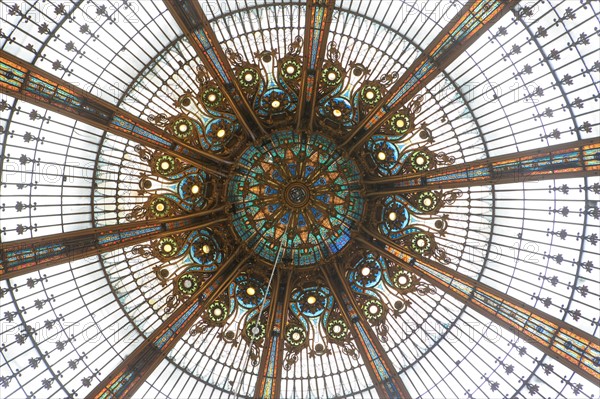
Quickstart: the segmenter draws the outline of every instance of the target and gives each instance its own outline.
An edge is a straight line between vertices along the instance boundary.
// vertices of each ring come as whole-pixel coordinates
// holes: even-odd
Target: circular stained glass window
[[[291,131],[283,131],[256,145],[250,146],[242,155],[227,188],[227,197],[233,208],[232,218],[234,230],[249,248],[269,263],[273,263],[277,257],[285,264],[296,266],[308,266],[316,264],[342,250],[348,242],[352,231],[361,219],[364,203],[361,193],[360,175],[356,163],[343,155],[329,138],[316,134],[302,134]]]

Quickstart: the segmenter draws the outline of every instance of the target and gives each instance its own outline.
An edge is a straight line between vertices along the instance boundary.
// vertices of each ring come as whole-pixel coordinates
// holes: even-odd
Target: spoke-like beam
[[[166,153],[208,172],[218,175],[223,176],[223,172],[216,167],[215,163],[230,163],[216,155],[200,150],[181,141],[149,123],[122,110],[112,104],[93,95],[43,70],[12,55],[0,50],[0,92],[33,104],[38,105],[50,110],[122,137],[139,143],[152,149]]]
[[[254,132],[258,131],[265,134],[263,127],[247,100],[221,46],[206,16],[197,0],[169,0],[164,2],[201,60],[203,64],[228,100],[240,124],[245,132],[252,140],[256,139]]]
[[[374,384],[380,398],[389,398],[410,399],[410,395],[379,340],[362,314],[357,313],[359,307],[351,293],[351,289],[341,271],[340,267],[336,264],[334,268],[330,267],[322,267],[323,273],[340,308],[343,316],[352,333],[355,343]]]
[[[593,336],[559,319],[517,300],[502,292],[435,261],[411,254],[407,254],[406,250],[380,234],[364,230],[368,238],[356,237],[368,249],[378,253],[389,260],[397,263],[407,270],[424,278],[439,289],[464,303],[469,307],[524,339],[550,357],[556,360],[593,383],[598,384],[600,377],[600,340]]]
[[[101,381],[87,397],[106,399],[131,398],[143,383],[185,334],[194,324],[197,319],[204,311],[230,284],[244,265],[249,257],[237,262],[235,261],[241,250],[239,246],[230,256],[224,264],[204,283],[200,289],[178,308],[149,336],[114,370]]]
[[[349,152],[351,153],[362,146],[371,136],[377,132],[378,128],[405,105],[409,100],[463,53],[472,44],[495,24],[510,8],[517,4],[519,0],[469,0],[457,14],[436,37],[422,53],[408,68],[405,72],[386,94],[370,114],[361,121],[350,133],[343,146],[351,146]]]
[[[161,219],[137,221],[125,224],[106,226],[21,240],[5,243],[0,243],[0,281],[65,263],[138,244],[167,236],[204,228],[227,221],[223,213],[224,207],[182,216]]]
[[[600,138],[594,138],[526,151],[516,154],[509,154],[452,166],[428,172],[372,179],[364,182],[374,188],[369,191],[368,196],[376,196],[400,194],[417,190],[431,190],[533,181],[578,177],[597,176],[600,172]]]
[[[308,121],[307,128],[312,128],[315,113],[314,112],[317,96],[320,72],[322,68],[327,46],[327,39],[329,34],[332,18],[335,0],[308,0],[306,7],[306,12],[304,42],[303,73],[300,88],[296,125],[297,129],[302,128],[304,123]]]
[[[284,338],[283,339],[291,291],[291,279],[293,272],[279,273],[277,281],[276,290],[273,290],[274,296],[271,300],[270,312],[268,325],[264,348],[262,352],[254,396],[255,398],[272,399],[280,398],[282,364],[283,360]]]

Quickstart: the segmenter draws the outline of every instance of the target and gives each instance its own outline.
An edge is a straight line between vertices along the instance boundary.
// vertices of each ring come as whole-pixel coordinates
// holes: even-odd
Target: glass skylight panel
[[[96,259],[78,261],[48,269],[43,274],[38,272],[2,282],[0,288],[2,296],[0,303],[4,341],[1,367],[3,380],[0,384],[3,394],[9,394],[13,397],[24,397],[34,392],[38,397],[61,396],[76,394],[83,396],[97,383],[99,372],[103,374],[110,372],[132,348],[139,344],[139,334],[133,329],[128,318],[117,304],[113,293],[108,286],[101,265]],[[12,298],[19,304],[20,310],[14,308]],[[57,374],[62,375],[59,382]]]
[[[175,39],[176,32],[171,28],[172,22],[162,2],[154,2],[102,0],[82,3],[52,2],[38,1],[2,3],[2,14],[7,18],[3,23],[3,33],[14,40],[6,42],[3,49],[55,74],[73,84],[109,102],[117,103],[137,73],[161,51],[166,44]],[[25,23],[25,17],[32,17]],[[18,14],[15,7],[20,8]]]
[[[94,163],[101,139],[101,131],[97,129],[36,106],[20,101],[13,103],[10,97],[5,97],[7,101],[0,114],[10,124],[5,133],[3,172],[3,184],[0,200],[3,204],[1,227],[6,228],[3,241],[10,241],[27,237],[54,234],[65,231],[78,230],[91,227],[91,191]]]
[[[596,30],[598,5],[592,2],[521,2],[421,91],[422,105],[414,124],[431,131],[435,141],[426,147],[460,164],[570,142],[597,137],[600,118],[597,106],[600,47]],[[11,397],[84,397],[165,321],[173,286],[159,282],[156,271],[169,262],[146,255],[136,244],[0,282],[0,312],[3,342],[0,352],[0,390]],[[439,210],[451,222],[435,242],[449,254],[451,268],[590,335],[599,336],[597,306],[600,288],[598,256],[600,177],[568,177],[559,179],[461,187],[462,196]],[[197,69],[202,63],[164,2],[135,0],[47,1],[22,0],[0,4],[2,49],[149,122],[157,114],[178,115],[177,100],[187,92],[198,93]],[[0,231],[2,243],[131,222],[131,211],[145,204],[148,194],[140,191],[140,175],[152,174],[151,165],[139,159],[139,144],[4,94],[0,98]],[[427,296],[407,294],[413,304],[399,316],[386,319],[388,332],[381,345],[413,397],[511,397],[590,398],[597,387],[495,322],[485,311],[479,312],[439,289]],[[359,62],[369,70],[368,79],[375,80],[390,72],[404,73],[465,3],[441,1],[355,1],[336,1],[329,40],[337,43],[341,63]],[[201,334],[187,332],[135,394],[145,397],[228,397],[239,390],[241,397],[253,397],[259,365],[245,366],[250,347],[243,338],[235,345],[222,339],[225,329],[209,328]],[[240,53],[242,58],[253,63],[263,50],[285,55],[292,40],[305,34],[306,2],[242,1],[198,1],[223,47]],[[296,363],[281,372],[281,393],[287,397],[379,397],[362,355],[355,359],[336,345],[330,345],[331,354],[321,356],[301,350]],[[246,310],[239,310],[226,328],[241,330]],[[391,290],[378,291],[388,303],[393,299]],[[433,231],[433,219],[421,224]],[[256,351],[259,361],[267,345]]]
[[[464,95],[472,102],[472,111],[477,118],[491,154],[496,155],[548,145],[593,136],[593,131],[598,122],[598,114],[589,102],[591,90],[598,90],[588,76],[593,65],[588,61],[584,63],[572,46],[576,38],[569,37],[564,24],[569,24],[569,30],[575,25],[585,27],[587,11],[582,5],[565,2],[555,10],[550,10],[547,3],[538,2],[526,5],[536,10],[534,14],[523,19],[527,25],[511,23],[512,14],[505,15],[492,30],[492,34],[486,41],[482,39],[467,51],[446,70],[450,76],[465,87]],[[580,40],[582,44],[576,47],[596,54],[596,60],[600,51],[590,43],[594,40],[587,32]],[[555,19],[564,17],[567,8],[571,9],[576,18],[567,18],[564,23],[556,24]],[[546,58],[540,61],[540,53]],[[556,85],[558,79],[562,85]],[[565,103],[565,94],[569,104]]]

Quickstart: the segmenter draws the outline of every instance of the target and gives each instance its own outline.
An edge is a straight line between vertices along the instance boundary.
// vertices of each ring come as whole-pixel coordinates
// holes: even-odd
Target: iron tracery
[[[3,129],[3,198],[20,198],[3,228],[13,239],[2,243],[2,275],[9,279],[0,292],[13,300],[6,308],[5,320],[23,320],[6,352],[30,343],[37,354],[27,359],[31,371],[43,361],[47,371],[36,393],[58,388],[64,394],[104,390],[116,396],[155,389],[162,382],[149,374],[165,364],[177,364],[189,381],[202,381],[206,390],[233,392],[239,381],[242,392],[269,397],[281,392],[294,397],[315,391],[335,396],[392,394],[435,395],[435,376],[423,384],[414,372],[420,360],[441,359],[435,345],[451,350],[445,338],[460,333],[459,320],[490,320],[515,327],[531,340],[502,338],[502,344],[476,344],[484,354],[501,354],[492,362],[481,353],[466,356],[459,371],[482,367],[481,380],[447,384],[454,395],[493,395],[496,391],[534,394],[554,386],[539,381],[541,374],[561,378],[570,368],[578,370],[560,383],[569,392],[591,395],[576,373],[593,377],[598,368],[597,321],[580,298],[593,294],[597,235],[592,226],[597,214],[598,145],[593,115],[584,104],[595,97],[597,66],[582,55],[580,73],[567,51],[585,52],[593,34],[571,38],[570,31],[592,7],[592,3],[518,6],[479,40],[495,46],[491,56],[504,60],[515,73],[501,76],[506,82],[527,77],[545,66],[570,116],[556,124],[554,120],[562,105],[549,98],[550,84],[525,94],[539,128],[521,128],[511,96],[495,88],[492,100],[501,104],[512,135],[485,118],[483,95],[467,98],[463,78],[473,73],[453,64],[401,107],[388,108],[375,131],[356,129],[377,112],[402,75],[386,55],[357,57],[357,50],[386,52],[376,39],[348,39],[364,26],[390,34],[370,17],[362,18],[353,8],[326,1],[276,6],[265,5],[235,12],[201,8],[193,0],[166,4],[182,29],[171,23],[170,39],[178,45],[164,51],[129,89],[123,99],[138,93],[149,97],[114,107],[68,86],[68,80],[86,75],[80,63],[70,67],[36,54],[29,60],[14,48],[35,49],[24,22],[45,32],[42,22],[28,16],[32,11],[49,12],[40,5],[6,6],[13,33],[1,37],[7,56],[2,59],[3,120],[16,128],[16,134]],[[226,177],[240,162],[242,152],[267,138],[291,134],[295,139],[325,135],[340,149],[353,130],[357,137],[348,142],[364,191],[365,211],[356,213],[360,222],[348,229],[350,246],[316,272],[294,270],[286,256],[271,290],[265,290],[269,262],[242,257],[236,250],[237,234],[230,226]],[[131,350],[136,372],[116,364],[88,367],[79,385],[59,369],[77,370],[87,357],[78,351],[77,337],[57,329],[55,355],[70,345],[73,367],[49,359],[38,346],[46,343],[17,304],[24,289],[42,288],[38,304],[26,305],[29,312],[54,306],[48,284],[67,273],[51,267],[70,261],[73,266],[88,256],[99,256],[116,300],[115,311],[122,312],[145,343]],[[91,184],[80,178],[76,190],[94,193],[94,217],[83,241],[43,236],[52,224],[34,216],[49,205],[33,191],[54,184],[36,181],[36,171],[50,166],[48,145],[67,147],[74,157],[92,147],[97,151]],[[91,11],[78,4],[69,9],[55,5],[56,30],[74,23],[85,36],[92,29],[70,13]],[[257,33],[250,28],[225,29],[229,17],[251,21],[261,16],[274,16],[281,25]],[[313,194],[310,187],[296,182],[282,189],[290,209],[302,209]],[[211,344],[226,358],[213,371],[196,367],[186,354],[208,359]],[[114,5],[114,10],[94,4],[92,11],[109,25],[128,13],[128,5]],[[331,375],[303,379],[306,370],[315,371],[317,359],[344,358],[341,368],[330,361]],[[41,49],[65,45],[76,56],[88,60],[89,44],[65,42],[64,38],[42,45]],[[12,390],[24,377],[5,360],[1,383]],[[545,217],[526,214],[539,211],[526,197],[554,195]],[[552,142],[572,133],[579,141],[540,151],[535,141]],[[481,8],[469,19],[491,14],[505,2],[476,2]],[[11,181],[8,164],[21,164],[28,182]],[[510,251],[514,220],[524,224],[513,233],[519,244],[512,259],[491,244]],[[483,66],[488,53],[479,48],[468,53],[468,62]],[[433,334],[433,344],[417,335],[433,323],[444,330]],[[174,91],[165,96],[143,93],[147,83]],[[50,330],[64,321],[54,310],[43,317]],[[522,198],[521,215],[509,212],[511,194]],[[137,6],[149,25],[158,6]],[[550,34],[571,39],[563,47],[543,41]],[[521,59],[526,44],[536,45],[544,60],[535,62],[536,51]],[[247,353],[253,359],[246,371],[232,366]],[[64,191],[73,172],[54,173]],[[60,137],[78,138],[80,128],[86,139],[71,145],[61,144]],[[463,237],[464,230],[475,243],[488,243],[483,255]],[[265,298],[273,298],[258,321],[257,305]],[[537,260],[533,239],[544,243],[544,257]],[[342,377],[356,379],[356,390],[346,391]],[[583,227],[560,218],[578,213]],[[36,237],[35,244],[10,241],[25,235]],[[314,71],[305,69],[309,53],[319,65]],[[409,66],[411,49],[408,45],[399,66]],[[418,54],[431,40],[410,43]],[[527,42],[513,26],[521,26],[531,34]],[[336,379],[331,390],[318,385],[326,379]],[[584,94],[569,94],[573,79]],[[305,11],[306,27],[292,25]],[[137,236],[139,222],[154,223]],[[569,257],[576,272],[562,270]],[[112,35],[97,23],[99,37]],[[528,357],[535,366],[528,369],[520,359]],[[528,378],[513,378],[515,366]],[[453,27],[433,26],[434,35]],[[519,155],[531,145],[538,154]],[[333,176],[326,192],[338,189]],[[560,79],[557,64],[569,73]],[[65,220],[77,212],[60,211]],[[541,220],[549,226],[524,225]],[[93,262],[81,267],[100,270]],[[71,134],[56,133],[66,125]],[[303,91],[312,83],[312,97]],[[303,156],[290,155],[301,165]],[[402,339],[394,330],[408,332]],[[213,221],[202,217],[213,212]]]

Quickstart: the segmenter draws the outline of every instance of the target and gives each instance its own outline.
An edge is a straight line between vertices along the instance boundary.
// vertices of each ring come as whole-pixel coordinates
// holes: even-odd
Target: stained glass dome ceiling
[[[313,265],[326,260],[341,251],[349,242],[352,230],[361,219],[364,201],[361,194],[360,175],[357,165],[343,156],[332,141],[320,135],[306,135],[291,131],[284,131],[273,134],[259,146],[252,146],[243,153],[227,187],[227,196],[233,208],[232,217],[234,230],[250,249],[270,264],[281,258],[283,264],[300,267]]]
[[[1,2],[0,57],[0,398],[92,397],[252,397],[597,398],[600,373],[598,207],[600,198],[599,153],[600,8],[592,1],[384,1],[232,2],[103,0],[81,1],[35,1]]]

